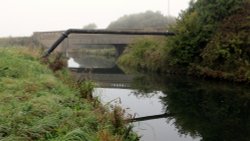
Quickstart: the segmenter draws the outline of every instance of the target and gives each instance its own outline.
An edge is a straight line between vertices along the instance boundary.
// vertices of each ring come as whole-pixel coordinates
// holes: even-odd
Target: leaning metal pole
[[[162,36],[171,36],[175,35],[174,33],[170,32],[146,32],[130,31],[125,31],[109,30],[93,30],[77,29],[68,29],[68,30],[62,33],[62,34],[52,45],[43,55],[43,57],[48,57],[57,47],[64,39],[68,37],[68,35],[72,33],[79,34],[108,34],[125,35],[145,35]]]
[[[165,114],[158,115],[154,115],[142,117],[134,118],[126,120],[129,122],[135,122],[144,121],[157,119],[164,118],[172,117],[173,115],[172,114],[164,113]]]

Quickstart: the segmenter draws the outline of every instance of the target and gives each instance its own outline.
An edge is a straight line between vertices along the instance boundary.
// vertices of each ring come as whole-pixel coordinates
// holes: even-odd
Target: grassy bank
[[[68,76],[67,71],[58,71],[53,73],[47,66],[40,63],[38,58],[39,54],[35,51],[29,50],[25,48],[0,48],[0,121],[0,141],[33,141],[37,140],[64,141],[93,141],[97,140],[104,141],[110,141],[135,140],[134,136],[130,133],[122,119],[122,111],[117,108],[112,112],[109,111],[104,107],[95,99],[90,99],[84,95],[91,91],[94,86],[90,83],[74,84],[64,77]]]
[[[217,0],[213,1],[201,0],[191,1],[189,8],[180,15],[175,26],[174,24],[170,30],[177,34],[173,37],[167,37],[164,41],[150,40],[139,41],[128,48],[119,60],[119,64],[133,67],[142,70],[155,71],[165,73],[184,73],[201,77],[241,82],[250,82],[250,57],[249,59],[250,51],[250,31],[249,33],[250,25],[249,19],[250,11],[250,0]]]

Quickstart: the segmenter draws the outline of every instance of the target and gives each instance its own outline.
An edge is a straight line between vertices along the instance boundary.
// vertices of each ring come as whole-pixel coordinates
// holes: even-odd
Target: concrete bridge
[[[34,32],[33,34],[33,38],[48,48],[50,47],[54,48],[52,50],[47,52],[52,52],[57,46],[57,51],[66,51],[67,47],[69,47],[69,49],[78,48],[82,46],[83,45],[113,45],[116,49],[119,56],[123,51],[126,46],[131,43],[135,40],[139,38],[155,35],[167,36],[172,35],[173,35],[173,33],[165,32],[149,32],[127,31],[119,31],[97,30],[84,30],[74,29],[70,29],[66,31],[38,32]],[[157,37],[160,38],[160,36]]]
[[[62,48],[66,47],[73,48],[77,47],[81,47],[81,45],[126,45],[131,43],[136,39],[141,37],[143,36],[133,35],[113,35],[95,34],[73,34],[69,35],[67,39],[66,39],[60,44],[58,48]],[[53,32],[34,32],[32,37],[41,43],[46,47],[48,48],[62,35],[63,31],[57,31]]]
[[[113,45],[117,51],[117,55],[120,55],[128,44],[129,44],[136,40],[136,39],[146,37],[144,34],[144,36],[140,35],[114,35],[96,34],[73,34],[69,35],[67,39],[66,39],[58,46],[56,51],[62,52],[67,50],[68,51],[72,50],[73,49],[77,49],[82,47],[85,45]],[[63,31],[56,31],[54,32],[34,32],[33,34],[33,38],[40,42],[43,45],[47,48],[51,47],[52,44],[62,35]]]

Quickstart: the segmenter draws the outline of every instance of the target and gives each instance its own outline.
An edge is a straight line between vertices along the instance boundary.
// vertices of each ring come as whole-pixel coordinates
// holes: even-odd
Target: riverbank
[[[118,63],[122,65],[128,66],[138,69],[136,70],[150,71],[164,73],[182,73],[198,77],[207,78],[238,82],[250,82],[250,61],[249,57],[250,51],[249,33],[250,25],[249,21],[250,7],[250,0],[239,0],[225,1],[227,0],[208,2],[205,0],[200,0],[198,1],[192,1],[188,9],[181,14],[177,21],[176,25],[172,26],[171,31],[177,34],[173,37],[168,37],[162,41],[150,39],[141,40],[129,46],[124,53],[119,59]]]
[[[136,140],[136,136],[130,133],[130,128],[127,128],[126,124],[123,120],[123,111],[116,107],[113,112],[109,111],[96,100],[86,95],[94,89],[93,84],[89,82],[75,83],[71,82],[67,70],[55,71],[48,69],[47,65],[41,63],[39,58],[40,54],[36,51],[21,47],[17,48],[12,48],[0,48],[0,121],[0,141],[30,141],[41,140],[65,141],[74,140],[95,141],[99,140],[104,141],[109,141]]]

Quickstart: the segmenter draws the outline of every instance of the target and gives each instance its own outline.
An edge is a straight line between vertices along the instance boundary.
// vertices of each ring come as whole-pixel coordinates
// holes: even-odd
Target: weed
[[[110,137],[106,138],[119,141],[124,139],[121,131],[125,131],[126,127],[118,117],[112,118],[113,124],[111,123],[111,119],[109,111],[102,107],[97,100],[93,100],[91,94],[94,88],[93,82],[83,81],[75,83],[71,80],[67,80],[66,78],[70,78],[65,69],[51,71],[46,65],[42,65],[39,61],[39,56],[35,56],[36,53],[31,53],[29,56],[29,52],[18,48],[2,48],[0,51],[0,103],[0,141],[33,141],[38,140],[43,141],[47,140],[56,141],[89,140],[93,141],[101,139],[99,136],[101,132],[105,130]],[[119,111],[116,111],[114,115],[119,116]],[[119,129],[119,132],[115,132],[115,129]]]
[[[79,93],[81,98],[89,99],[89,100],[93,99],[92,93],[95,87],[95,85],[92,81],[78,80],[76,83],[76,89],[78,89]]]

